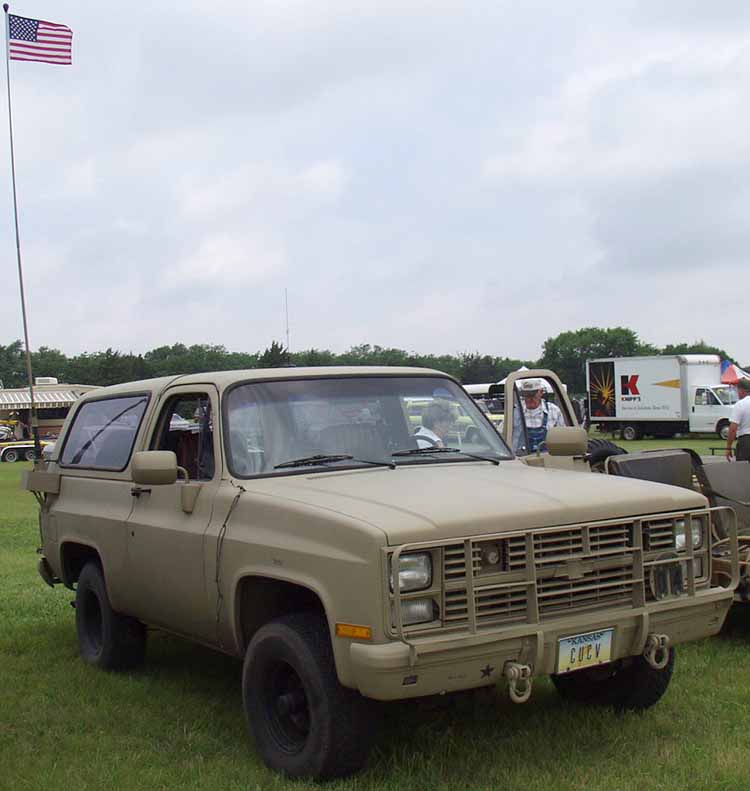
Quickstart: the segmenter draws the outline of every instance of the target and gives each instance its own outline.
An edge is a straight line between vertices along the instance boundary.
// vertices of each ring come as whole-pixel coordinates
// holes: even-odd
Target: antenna
[[[289,315],[288,306],[288,289],[286,288],[284,289],[285,303],[285,309],[286,331],[286,343],[287,353],[291,353],[290,344]]]

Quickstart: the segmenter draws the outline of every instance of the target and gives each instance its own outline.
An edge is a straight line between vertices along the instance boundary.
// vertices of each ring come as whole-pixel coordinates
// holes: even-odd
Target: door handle
[[[149,494],[152,490],[149,488],[143,488],[139,486],[133,486],[131,489],[131,496],[139,498],[143,494]]]

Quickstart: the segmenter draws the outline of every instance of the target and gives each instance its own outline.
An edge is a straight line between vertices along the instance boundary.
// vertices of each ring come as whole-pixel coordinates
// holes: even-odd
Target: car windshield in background
[[[723,405],[731,405],[737,402],[737,392],[735,388],[731,386],[725,387],[714,387],[713,390]]]
[[[224,405],[229,466],[235,476],[243,477],[295,471],[317,466],[329,469],[384,463],[401,465],[476,461],[477,455],[495,461],[513,457],[506,445],[472,400],[452,381],[437,377],[404,377],[360,376],[352,377],[266,381],[249,383],[234,387],[225,397]]]

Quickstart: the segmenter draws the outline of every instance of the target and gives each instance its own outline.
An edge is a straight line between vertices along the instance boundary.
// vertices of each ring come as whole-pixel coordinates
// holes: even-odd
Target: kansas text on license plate
[[[557,673],[564,673],[609,662],[611,658],[612,639],[614,628],[601,630],[558,639],[558,652]]]

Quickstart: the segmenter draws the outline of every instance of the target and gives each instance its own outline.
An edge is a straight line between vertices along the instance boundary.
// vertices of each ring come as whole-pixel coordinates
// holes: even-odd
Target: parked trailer
[[[736,388],[721,383],[721,362],[718,355],[668,355],[642,357],[608,358],[587,361],[587,386],[591,423],[597,425],[601,431],[620,431],[623,439],[633,440],[645,435],[667,437],[680,433],[715,433],[723,439],[727,439],[732,405],[737,399]]]

